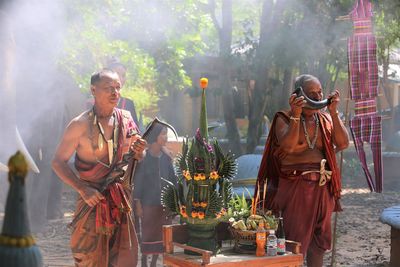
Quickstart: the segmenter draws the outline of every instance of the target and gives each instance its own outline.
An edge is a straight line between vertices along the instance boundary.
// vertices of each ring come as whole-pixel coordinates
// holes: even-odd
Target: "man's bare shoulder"
[[[77,131],[84,131],[87,129],[89,120],[90,120],[90,111],[85,111],[71,120],[67,128],[70,130]]]

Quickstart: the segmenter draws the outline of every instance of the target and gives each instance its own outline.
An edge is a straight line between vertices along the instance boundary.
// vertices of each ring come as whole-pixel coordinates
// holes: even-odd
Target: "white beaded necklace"
[[[317,115],[315,113],[314,115],[314,119],[316,123],[316,128],[314,136],[312,142],[310,140],[309,134],[308,134],[306,125],[305,120],[303,116],[304,115],[301,115],[301,119],[304,131],[304,133],[308,146],[310,149],[314,149],[317,139],[318,135],[319,125],[319,120]]]

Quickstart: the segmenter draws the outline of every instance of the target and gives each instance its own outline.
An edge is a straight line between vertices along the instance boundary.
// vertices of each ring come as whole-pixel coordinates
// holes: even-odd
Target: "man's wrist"
[[[290,118],[289,119],[294,121],[296,123],[300,121],[300,116],[298,117],[294,116],[290,116]]]
[[[335,115],[339,116],[339,111],[337,110],[333,110],[335,111],[330,111],[330,115],[333,117]]]

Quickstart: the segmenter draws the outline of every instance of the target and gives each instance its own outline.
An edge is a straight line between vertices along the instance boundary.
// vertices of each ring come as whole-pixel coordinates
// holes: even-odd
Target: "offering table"
[[[292,241],[287,241],[287,253],[284,255],[256,257],[255,255],[245,254],[239,254],[234,252],[233,247],[223,247],[219,253],[215,255],[210,251],[200,249],[185,245],[188,239],[186,225],[167,225],[163,227],[163,240],[165,251],[163,255],[163,262],[164,266],[190,267],[201,266],[237,267],[262,267],[266,266],[277,267],[294,267],[303,266],[303,256],[300,252],[300,243]],[[184,253],[184,249],[198,254],[200,255],[188,255]]]

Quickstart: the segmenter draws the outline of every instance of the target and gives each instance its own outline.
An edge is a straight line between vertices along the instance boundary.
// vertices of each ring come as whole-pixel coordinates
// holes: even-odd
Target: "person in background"
[[[126,66],[121,63],[115,59],[113,59],[108,62],[107,67],[109,69],[111,69],[115,71],[119,76],[121,84],[121,88],[125,85],[126,81],[126,76],[127,70]],[[132,100],[121,96],[120,100],[117,107],[121,109],[124,109],[130,111],[133,119],[135,123],[139,126],[139,122],[134,103]]]
[[[118,74],[121,84],[121,89],[125,85],[126,81],[127,68],[120,62],[116,59],[115,58],[111,58],[107,63],[107,67],[106,68],[114,71]],[[117,108],[126,110],[130,111],[133,120],[138,127],[140,127],[140,123],[137,115],[135,106],[134,102],[130,99],[121,96],[118,104]],[[91,97],[90,97],[87,102],[87,108],[89,108],[93,105],[94,101],[95,100]]]
[[[138,130],[129,112],[116,108],[120,97],[121,84],[117,73],[107,68],[91,75],[91,92],[94,98],[94,106],[73,119],[68,125],[58,146],[52,163],[53,169],[63,182],[70,186],[79,193],[74,219],[71,224],[72,232],[70,244],[76,266],[117,267],[131,267],[137,265],[138,251],[138,243],[132,217],[131,198],[131,174],[128,170],[132,169],[124,163],[123,156],[127,153],[133,153],[133,159],[142,161],[147,142],[138,135]],[[68,161],[75,154],[75,168],[77,173],[69,166]],[[88,206],[88,211],[84,212]]]
[[[299,97],[294,93],[289,97],[290,111],[281,111],[276,114],[272,123],[259,170],[255,194],[264,195],[264,184],[268,181],[265,203],[267,209],[272,209],[276,214],[281,210],[285,223],[285,234],[287,239],[301,242],[301,252],[306,256],[307,266],[323,266],[323,253],[331,248],[331,218],[332,212],[342,210],[339,203],[341,188],[341,180],[335,153],[349,147],[349,136],[337,110],[340,99],[338,89],[327,97],[331,100],[326,111],[307,108],[303,95]],[[323,97],[321,85],[318,79],[311,75],[300,75],[295,82],[295,88],[302,87],[307,96],[316,101],[321,101]]]
[[[134,199],[136,210],[136,215],[141,219],[141,237],[142,267],[148,266],[148,255],[153,255],[151,261],[150,266],[155,267],[157,262],[158,254],[163,253],[162,230],[162,225],[170,224],[172,220],[161,204],[161,190],[166,184],[162,178],[176,184],[177,180],[173,167],[172,160],[168,152],[166,152],[165,147],[168,140],[167,133],[167,127],[157,123],[151,131],[146,139],[148,143],[148,148],[147,153],[143,161],[139,163],[135,175]]]

